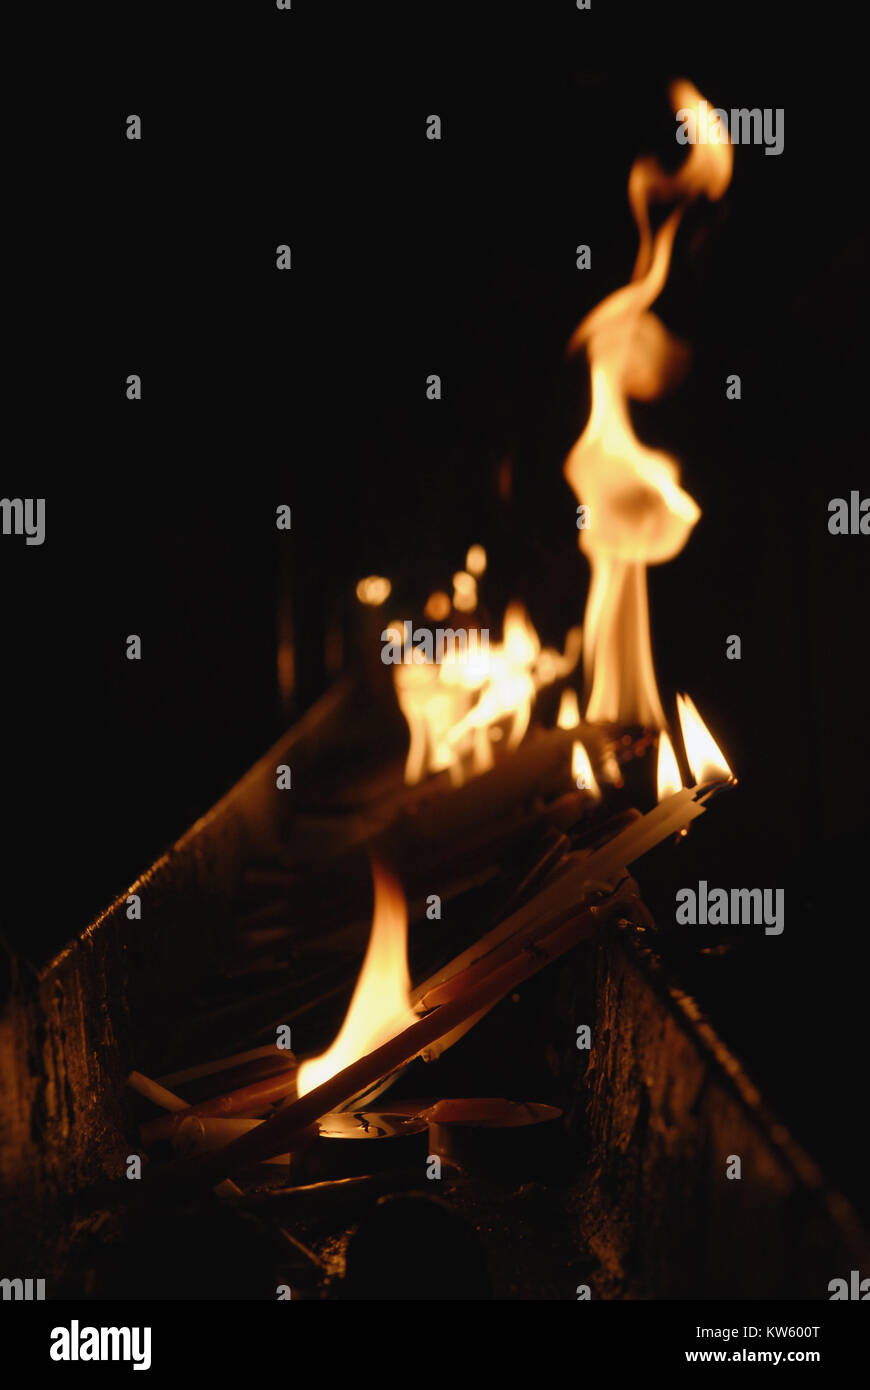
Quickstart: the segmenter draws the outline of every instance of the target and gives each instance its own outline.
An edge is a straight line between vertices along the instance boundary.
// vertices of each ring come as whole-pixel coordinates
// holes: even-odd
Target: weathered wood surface
[[[280,819],[274,768],[291,759],[296,774],[315,762],[320,745],[333,739],[347,700],[347,688],[336,686],[242,778],[240,782],[70,944],[41,968],[7,958],[4,1007],[0,1025],[0,1183],[6,1263],[32,1259],[55,1248],[58,1202],[93,1183],[122,1176],[127,1152],[124,1077],[145,1058],[159,1060],[161,1040],[169,1040],[214,971],[222,945],[231,927],[231,905],[240,892],[244,867],[276,846]],[[127,919],[128,894],[142,899],[142,920]]]
[[[856,1215],[842,1197],[826,1189],[822,1173],[766,1108],[761,1096],[693,1000],[674,983],[645,933],[626,923],[587,953],[587,965],[564,984],[575,994],[566,1014],[591,1022],[593,1043],[586,1069],[576,1074],[577,1122],[587,1130],[589,1175],[574,1195],[584,1237],[599,1264],[597,1298],[827,1299],[829,1281],[852,1268],[870,1268],[870,1247]],[[741,1158],[741,1179],[725,1177],[730,1155]]]

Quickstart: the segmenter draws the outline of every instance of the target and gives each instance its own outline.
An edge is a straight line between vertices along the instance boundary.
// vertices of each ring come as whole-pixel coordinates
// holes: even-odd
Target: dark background
[[[481,5],[479,32],[463,11],[299,3],[184,43],[157,14],[119,35],[115,62],[99,94],[84,91],[35,162],[51,216],[19,210],[21,242],[45,274],[8,376],[25,443],[4,477],[4,496],[46,496],[48,538],[41,549],[3,537],[3,935],[10,948],[38,963],[80,929],[245,771],[283,729],[274,650],[281,592],[291,594],[297,641],[296,714],[325,687],[324,632],[364,572],[390,575],[402,609],[448,581],[473,540],[488,546],[491,609],[522,595],[543,638],[558,643],[583,613],[587,569],[576,548],[575,504],[561,467],[588,408],[585,364],[563,357],[569,333],[590,307],[629,278],[636,247],[625,182],[638,152],[677,158],[666,83],[685,73],[714,105],[785,107],[785,153],[740,146],[725,202],[693,208],[678,237],[670,281],[655,310],[694,347],[694,370],[673,397],[634,410],[640,438],[674,453],[704,514],[681,557],[649,574],[661,692],[689,689],[741,777],[679,851],[638,874],[667,934],[675,889],[706,877],[711,885],[785,888],[786,932],[778,939],[745,927],[722,957],[699,954],[722,935],[673,938],[689,983],[795,1132],[856,1197],[863,1159],[866,974],[870,960],[866,882],[868,538],[829,536],[827,500],[869,484],[864,438],[865,234],[860,88],[822,59],[725,62],[712,44],[657,60],[635,35],[628,66],[619,59],[624,13],[580,14],[568,3],[541,17]],[[142,115],[143,142],[124,140],[125,116]],[[509,462],[514,500],[500,501],[495,481]],[[143,401],[124,400],[129,372],[143,375]],[[293,271],[275,271],[275,246],[292,245]],[[144,660],[125,660],[126,634],[142,635]],[[292,532],[274,530],[277,504],[293,507]],[[742,375],[743,400],[725,401],[725,376]],[[444,400],[425,400],[428,373],[442,375]],[[427,114],[443,117],[443,141],[425,140]],[[577,243],[592,245],[592,271],[575,270]],[[740,634],[744,659],[726,661],[725,640]]]

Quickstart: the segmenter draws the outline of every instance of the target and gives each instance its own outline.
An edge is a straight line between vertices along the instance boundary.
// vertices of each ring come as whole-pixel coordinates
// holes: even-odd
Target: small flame
[[[732,772],[720,749],[714,740],[690,697],[677,695],[677,705],[687,759],[693,776],[697,784],[713,781],[735,781]]]
[[[589,791],[594,798],[600,799],[601,792],[594,776],[589,755],[582,741],[576,740],[573,745],[572,754],[572,777],[578,789]]]
[[[388,1041],[418,1019],[409,1005],[410,980],[407,963],[407,903],[400,883],[387,868],[373,860],[374,910],[368,948],[350,1005],[336,1040],[328,1050],[300,1066],[297,1079],[298,1095],[303,1096],[361,1057]]]
[[[440,621],[446,618],[451,610],[451,601],[448,595],[442,591],[435,591],[428,599],[424,609],[425,616],[434,621]]]
[[[478,578],[485,572],[487,564],[487,553],[483,546],[474,543],[467,552],[465,568],[472,575]]]
[[[562,692],[557,719],[557,725],[560,729],[569,730],[577,727],[580,722],[580,715],[577,694],[573,688],[565,688]]]
[[[465,571],[459,571],[453,577],[454,592],[453,597],[453,605],[458,612],[473,612],[477,605],[477,586],[475,578],[469,573]]]
[[[388,578],[380,576],[369,576],[359,580],[356,586],[356,597],[363,604],[374,606],[379,606],[384,603],[391,593],[391,584]]]
[[[720,198],[729,182],[734,154],[730,144],[694,144],[682,166],[673,175],[663,171],[654,159],[636,160],[629,177],[628,196],[638,229],[639,247],[631,282],[606,298],[583,320],[572,338],[571,348],[586,347],[591,376],[591,407],[588,423],[565,463],[565,476],[588,511],[578,539],[592,569],[585,621],[584,664],[590,691],[587,720],[664,727],[665,721],[655,677],[649,626],[646,567],[670,560],[682,550],[701,510],[680,486],[678,464],[664,452],[646,447],[635,437],[628,401],[656,399],[684,369],[688,351],[649,310],[666,283],[676,231],[689,201],[704,193],[711,199]],[[689,82],[676,82],[669,93],[675,109],[700,105],[701,97]],[[649,211],[652,200],[671,200],[675,205],[653,237]]]
[[[662,730],[659,737],[657,768],[657,793],[659,802],[680,790],[682,786],[682,779],[672,742],[666,730]]]

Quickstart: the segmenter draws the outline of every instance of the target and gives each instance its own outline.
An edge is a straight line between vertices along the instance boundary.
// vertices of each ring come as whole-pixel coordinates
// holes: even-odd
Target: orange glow
[[[736,781],[721,751],[711,735],[690,697],[677,695],[678,713],[688,762],[693,776],[697,784],[713,781]]]
[[[427,773],[449,770],[452,781],[458,785],[464,780],[457,752],[448,743],[448,733],[467,712],[473,703],[473,694],[460,687],[449,688],[441,679],[442,668],[432,663],[419,662],[411,665],[397,665],[392,668],[398,702],[409,728],[410,742],[405,768],[405,781],[410,785],[416,784]]]
[[[389,1040],[418,1019],[409,1004],[410,981],[407,963],[407,904],[400,882],[382,865],[373,860],[374,910],[368,948],[349,1008],[336,1040],[327,1051],[299,1066],[297,1082],[299,1097],[303,1096],[347,1066]]]
[[[381,576],[369,576],[358,581],[356,588],[356,596],[361,603],[373,606],[379,606],[388,598],[391,592],[391,584],[389,580]]]
[[[513,484],[513,463],[510,457],[506,456],[498,464],[496,479],[496,484],[499,497],[503,503],[508,503],[512,500]]]
[[[477,586],[476,581],[472,575],[464,571],[460,571],[453,576],[454,591],[453,596],[453,605],[459,612],[473,612],[477,605]]]
[[[566,460],[565,476],[588,511],[578,541],[592,566],[584,629],[584,668],[590,692],[586,716],[589,721],[664,727],[665,721],[655,677],[650,638],[646,566],[666,562],[681,552],[701,510],[680,486],[678,465],[668,454],[645,447],[634,435],[628,401],[655,399],[682,373],[688,351],[649,310],[665,285],[676,232],[688,202],[704,193],[710,199],[720,198],[730,180],[733,158],[731,145],[693,144],[681,168],[669,175],[650,157],[636,161],[631,171],[627,192],[639,234],[639,248],[631,282],[606,298],[582,321],[571,341],[571,348],[586,348],[591,377],[591,408],[587,426]],[[670,94],[674,109],[700,104],[701,98],[690,83],[674,82]],[[653,236],[648,211],[653,200],[676,203]]]
[[[659,737],[657,765],[657,796],[659,801],[682,789],[682,779],[672,742],[666,730],[662,730]]]
[[[517,747],[528,730],[534,701],[539,688],[570,673],[580,656],[580,631],[574,628],[567,635],[564,653],[541,647],[538,635],[522,604],[513,601],[505,612],[502,641],[471,647],[463,654],[454,649],[447,651],[441,664],[394,665],[394,682],[400,707],[408,724],[411,737],[404,780],[413,785],[426,774],[447,770],[454,784],[460,785],[469,773],[476,776],[494,766],[492,745],[502,740],[507,750]],[[466,586],[471,576],[453,576]]]
[[[467,571],[478,579],[485,572],[487,564],[487,555],[483,546],[476,544],[470,547],[467,553],[465,566]]]
[[[448,595],[442,591],[435,591],[428,599],[424,609],[425,616],[435,621],[440,621],[447,617],[451,610],[451,601]]]
[[[582,643],[582,634],[579,626],[568,630],[565,640],[564,652],[560,653],[553,648],[545,648],[540,652],[535,666],[536,686],[540,688],[553,682],[572,672],[579,661]]]
[[[594,798],[600,799],[601,792],[593,773],[590,759],[584,744],[577,739],[573,744],[572,755],[572,777],[578,789],[589,791]]]
[[[557,720],[557,727],[567,730],[578,727],[580,721],[580,715],[577,694],[573,688],[566,688],[562,691]]]
[[[471,613],[477,608],[477,595],[475,591],[463,593],[455,593],[453,599],[453,605],[458,612]]]
[[[469,735],[472,740],[475,771],[484,771],[493,765],[488,730],[500,719],[511,718],[511,723],[506,742],[509,749],[518,746],[527,731],[536,690],[532,668],[540,650],[538,635],[523,606],[515,601],[505,610],[503,643],[493,645],[474,662],[443,662],[440,679],[449,686],[457,685],[480,692],[477,702],[449,732],[447,741],[457,751]]]

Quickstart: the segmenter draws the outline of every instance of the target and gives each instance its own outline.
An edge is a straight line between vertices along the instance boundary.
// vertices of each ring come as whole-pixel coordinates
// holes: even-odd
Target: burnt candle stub
[[[429,1134],[426,1120],[406,1115],[372,1111],[329,1113],[316,1123],[314,1140],[299,1156],[291,1161],[291,1171],[295,1176],[303,1172],[315,1180],[397,1170],[419,1164],[422,1175],[429,1150]]]
[[[470,1170],[482,1170],[494,1178],[504,1172],[523,1171],[527,1176],[556,1159],[563,1133],[563,1111],[551,1104],[515,1101],[499,1098],[457,1098],[440,1101],[421,1114],[428,1122],[431,1151],[449,1159]]]

